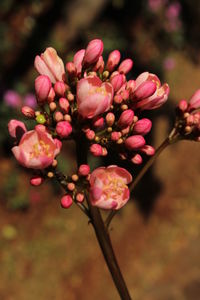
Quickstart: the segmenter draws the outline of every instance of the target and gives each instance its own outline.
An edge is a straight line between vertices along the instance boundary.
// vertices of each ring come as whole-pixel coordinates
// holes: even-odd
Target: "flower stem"
[[[131,298],[126,285],[117,261],[115,255],[109,235],[104,223],[102,217],[98,208],[92,206],[87,196],[87,201],[89,212],[90,222],[93,226],[97,239],[103,255],[106,263],[118,292],[120,296],[121,300],[131,300]],[[76,142],[77,164],[79,165],[87,162],[87,154],[88,148],[85,142],[82,137],[76,138]]]

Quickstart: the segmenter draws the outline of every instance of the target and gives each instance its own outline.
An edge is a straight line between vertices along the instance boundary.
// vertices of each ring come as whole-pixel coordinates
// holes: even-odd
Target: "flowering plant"
[[[129,58],[124,60],[120,63],[121,55],[119,51],[115,50],[110,53],[106,64],[102,56],[103,48],[103,41],[96,39],[90,42],[86,48],[78,51],[71,62],[67,62],[65,72],[64,64],[54,48],[47,48],[45,52],[35,58],[35,67],[39,74],[35,81],[35,91],[39,109],[35,111],[31,106],[22,106],[22,113],[26,118],[35,120],[35,126],[33,130],[27,131],[25,124],[17,120],[11,120],[8,125],[8,130],[15,143],[12,151],[16,159],[21,165],[34,170],[34,175],[29,182],[34,186],[39,186],[47,177],[57,180],[65,192],[61,200],[62,208],[68,208],[74,203],[84,212],[93,226],[107,264],[121,299],[131,299],[113,251],[109,235],[109,225],[116,212],[126,204],[130,198],[130,193],[141,178],[165,147],[182,139],[200,141],[200,135],[200,90],[196,91],[189,101],[181,100],[176,109],[176,118],[174,127],[169,135],[157,150],[146,143],[145,136],[151,131],[152,123],[150,119],[141,117],[141,112],[159,108],[166,102],[169,94],[169,87],[167,83],[162,84],[156,75],[148,72],[143,72],[134,80],[127,80],[127,73],[133,68],[133,61]],[[99,167],[91,171],[87,160],[88,152],[97,157],[105,157],[109,152],[117,154],[121,159],[130,161],[134,170],[134,165],[142,165],[144,156],[150,157],[137,176],[132,176],[130,172],[121,166],[113,165]],[[61,152],[63,143],[73,139],[76,145],[77,172],[71,175],[60,172],[56,157]],[[109,210],[107,219],[103,220],[100,209]]]

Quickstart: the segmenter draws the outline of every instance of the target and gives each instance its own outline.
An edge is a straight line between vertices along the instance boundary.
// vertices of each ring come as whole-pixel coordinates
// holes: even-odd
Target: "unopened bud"
[[[94,156],[102,156],[103,154],[103,150],[101,145],[97,144],[93,144],[92,146],[91,144],[90,151]]]
[[[99,39],[95,39],[91,41],[90,42],[87,47],[85,51],[85,54],[83,60],[83,65],[86,67],[90,66],[90,65],[95,63],[96,62],[97,62],[103,51],[103,42]]]
[[[149,132],[150,132],[152,126],[152,122],[148,119],[147,118],[143,118],[136,122],[133,128],[133,132],[137,134],[145,135],[146,134]]]
[[[125,147],[129,150],[136,150],[144,146],[145,144],[145,138],[144,140],[143,136],[139,135],[136,135],[128,137],[125,141]]]
[[[30,179],[30,184],[33,186],[38,186],[42,184],[44,180],[45,179],[40,176],[35,176]]]
[[[86,176],[90,173],[90,169],[89,165],[85,164],[83,164],[79,166],[78,173],[80,176]]]
[[[67,121],[60,121],[62,122],[58,122],[56,126],[56,133],[62,138],[66,138],[70,135],[72,131],[72,127],[70,123]]]
[[[60,111],[56,111],[54,115],[54,120],[57,122],[59,122],[63,120],[63,115]]]
[[[129,126],[132,124],[134,116],[134,111],[130,109],[123,111],[120,116],[118,123],[118,126],[121,128]]]
[[[120,61],[121,55],[119,51],[117,50],[112,51],[109,55],[108,58],[108,60],[106,65],[106,69],[110,72],[112,72],[119,63]]]
[[[48,76],[44,75],[41,75],[37,77],[35,81],[35,87],[37,98],[39,104],[44,104],[47,99],[48,96],[51,88],[52,86],[51,82]]]
[[[35,117],[35,112],[31,107],[27,106],[23,106],[21,110],[23,115],[27,117],[27,118],[31,118],[30,119]]]
[[[123,60],[119,66],[118,71],[121,73],[127,74],[132,68],[133,67],[133,63],[132,59],[125,59],[124,62]]]
[[[72,197],[69,195],[64,195],[61,199],[61,206],[66,209],[70,207],[73,203]]]
[[[70,104],[69,106],[69,102],[65,97],[64,99],[63,97],[59,99],[59,105],[62,110],[64,113],[68,113],[69,112]]]

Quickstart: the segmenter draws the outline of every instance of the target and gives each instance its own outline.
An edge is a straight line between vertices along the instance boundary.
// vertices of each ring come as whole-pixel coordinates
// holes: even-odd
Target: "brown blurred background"
[[[167,0],[75,0],[71,1],[61,0],[27,1],[1,0],[0,5],[0,92],[1,96],[0,119],[1,164],[0,176],[0,300],[7,300],[94,300],[116,300],[118,296],[97,244],[92,227],[88,224],[86,218],[74,205],[67,211],[60,208],[61,191],[57,185],[47,182],[35,189],[28,184],[31,173],[18,166],[10,151],[12,144],[7,132],[7,123],[9,119],[19,117],[20,108],[24,103],[35,106],[33,90],[36,73],[33,68],[34,57],[50,45],[55,48],[66,63],[77,50],[83,48],[93,38],[103,39],[105,58],[113,49],[120,49],[123,58],[130,57],[134,60],[134,67],[131,75],[134,79],[139,73],[147,70],[158,75],[164,82],[168,82],[171,89],[170,98],[167,104],[156,112],[144,114],[153,120],[153,131],[148,140],[157,147],[166,136],[173,124],[175,104],[181,99],[188,99],[196,89],[200,88],[200,4],[198,0],[171,1]],[[115,218],[112,224],[112,240],[123,273],[134,300],[193,300],[200,299],[200,195],[199,191],[200,173],[199,143],[181,142],[170,147],[160,156],[155,165],[143,179],[133,194],[133,198]],[[72,148],[70,155],[66,149],[59,159],[59,167],[66,172],[73,170],[74,163],[70,156],[74,156]],[[133,168],[133,177],[140,169]]]

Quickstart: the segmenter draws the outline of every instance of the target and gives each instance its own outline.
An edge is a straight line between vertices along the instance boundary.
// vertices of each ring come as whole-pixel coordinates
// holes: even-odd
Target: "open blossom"
[[[127,185],[132,181],[132,177],[130,173],[125,169],[119,167],[115,165],[111,165],[106,168],[104,167],[100,167],[94,170],[91,175],[90,180],[90,200],[92,205],[105,209],[110,209],[117,210],[126,204],[129,199],[130,194],[129,189]]]
[[[96,76],[89,76],[87,77],[82,79],[78,82],[77,87],[77,97],[78,111],[80,115],[84,118],[92,118],[98,115],[107,111],[110,107],[112,103],[113,97],[113,88],[111,84],[107,82],[102,83],[102,81]]]
[[[167,83],[161,85],[161,83],[158,77],[154,74],[148,72],[144,72],[137,77],[136,82],[135,90],[132,97],[133,101],[133,108],[137,109],[138,108],[141,110],[150,110],[155,109],[159,107],[165,103],[167,101],[169,93],[169,87]],[[146,82],[151,82],[155,84],[156,84],[156,89],[151,89],[149,86],[149,90],[150,94],[145,98],[137,98],[137,90]]]
[[[48,76],[52,83],[54,83],[57,81],[62,81],[64,78],[65,74],[64,65],[62,60],[57,54],[56,50],[54,48],[48,47],[40,56],[38,55],[36,56],[35,61],[34,63],[35,67],[39,73],[39,74]]]
[[[21,139],[18,146],[12,147],[12,151],[14,155],[20,164],[28,168],[38,169],[42,169],[47,167],[52,164],[54,157],[60,152],[60,148],[56,142],[53,139],[50,134],[45,131],[41,130],[37,127],[33,130],[24,133]]]

